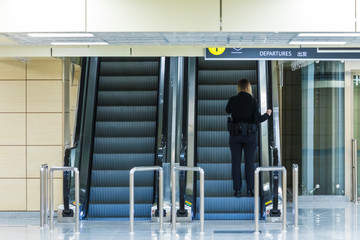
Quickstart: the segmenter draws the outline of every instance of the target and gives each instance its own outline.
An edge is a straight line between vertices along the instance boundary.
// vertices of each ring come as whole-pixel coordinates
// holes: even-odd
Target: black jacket
[[[262,115],[261,114],[258,109],[258,104],[256,100],[249,94],[245,92],[241,92],[237,95],[231,97],[228,102],[226,108],[226,112],[232,114],[233,121],[236,123],[253,123],[257,124],[267,120],[268,118],[269,120],[269,115],[266,113]]]

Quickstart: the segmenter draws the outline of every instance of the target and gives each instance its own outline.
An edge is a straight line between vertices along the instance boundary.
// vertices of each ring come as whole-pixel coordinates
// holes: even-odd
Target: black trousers
[[[241,169],[241,162],[242,152],[244,149],[245,165],[245,177],[247,185],[247,189],[254,189],[254,164],[255,156],[257,145],[257,134],[250,134],[246,136],[239,135],[235,136],[230,136],[229,143],[231,152],[232,162],[232,168],[233,190],[241,189],[242,182]]]

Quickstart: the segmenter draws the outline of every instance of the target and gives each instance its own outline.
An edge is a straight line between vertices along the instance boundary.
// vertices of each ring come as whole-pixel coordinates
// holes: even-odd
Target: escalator
[[[158,103],[159,77],[160,71],[160,58],[91,58],[88,65],[82,74],[87,80],[85,99],[82,128],[81,149],[77,151],[76,161],[80,168],[81,190],[81,201],[83,205],[84,217],[89,220],[120,220],[129,218],[129,172],[131,168],[138,166],[156,166]],[[155,201],[156,195],[154,191],[155,187],[154,172],[138,172],[135,176],[135,219],[151,219],[151,206]]]
[[[254,219],[254,197],[246,197],[246,184],[244,171],[245,167],[243,162],[241,167],[243,180],[241,192],[242,197],[238,198],[234,197],[234,195],[231,172],[231,156],[229,146],[229,134],[227,130],[227,118],[229,115],[224,111],[228,100],[232,95],[237,95],[236,84],[240,79],[245,78],[249,80],[252,86],[253,95],[256,100],[258,96],[258,67],[256,61],[206,61],[198,57],[197,66],[197,139],[196,150],[197,154],[196,158],[197,166],[202,167],[205,172],[205,219],[212,220],[243,220]],[[255,165],[259,166],[260,159],[258,150],[256,156]],[[196,198],[196,206],[199,206],[199,197]],[[199,192],[199,179],[197,182],[197,192]]]

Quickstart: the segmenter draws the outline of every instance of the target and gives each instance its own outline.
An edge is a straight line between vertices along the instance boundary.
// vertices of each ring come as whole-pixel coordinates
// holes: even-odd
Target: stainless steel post
[[[282,187],[283,199],[282,203],[283,209],[283,218],[282,231],[285,232],[286,232],[286,219],[287,211],[286,213],[287,205],[287,173],[285,167],[283,167],[282,176]]]
[[[293,178],[293,197],[294,215],[294,228],[297,229],[298,229],[298,166],[297,164],[293,164],[292,168]]]
[[[159,216],[160,232],[164,231],[163,230],[163,171],[162,167],[158,166],[145,166],[143,167],[135,167],[130,170],[129,179],[129,192],[130,212],[130,233],[133,234],[134,232],[134,175],[136,171],[159,171]]]
[[[130,171],[129,178],[129,194],[130,214],[129,213],[130,221],[130,233],[134,233],[134,227],[133,229],[134,221],[134,176],[135,170],[133,167]]]
[[[76,168],[74,169],[75,175],[75,210],[75,231],[76,233],[80,233],[79,228],[79,220],[80,214],[79,210],[80,204],[79,194],[80,190],[79,171],[77,168]]]
[[[79,172],[77,168],[73,167],[52,167],[50,170],[50,181],[49,185],[50,189],[50,224],[49,229],[53,231],[54,225],[53,221],[54,207],[54,196],[53,177],[54,171],[74,171],[75,173],[75,233],[79,233],[79,182]]]
[[[47,177],[48,165],[46,164],[44,164],[40,166],[40,227],[43,228],[45,224],[47,224],[47,221],[46,222],[47,217],[47,188]]]
[[[176,230],[176,188],[175,184],[176,180],[175,175],[175,171],[191,171],[195,172],[196,171],[200,173],[200,225],[201,229],[200,234],[204,234],[204,173],[205,175],[204,170],[200,167],[195,167],[177,166],[179,167],[174,167],[172,170],[172,183],[173,181],[172,188],[172,229],[174,233]]]
[[[53,222],[54,206],[53,207],[54,203],[53,198],[54,198],[53,181],[53,168],[51,168],[50,171],[49,189],[50,193],[50,223],[49,229],[52,230],[53,230],[53,224],[54,226]]]
[[[352,149],[353,153],[352,162],[353,186],[353,201],[356,202],[357,202],[358,198],[358,194],[357,189],[358,189],[357,176],[357,143],[357,139],[352,139]]]
[[[254,176],[254,209],[255,227],[255,233],[259,233],[259,172],[258,167],[255,171]]]
[[[254,182],[255,186],[254,201],[255,207],[254,205],[255,229],[255,233],[259,233],[259,172],[261,172],[268,171],[266,172],[275,171],[282,171],[282,182],[283,202],[283,207],[282,211],[283,221],[282,229],[285,233],[286,229],[286,194],[287,190],[286,179],[287,176],[285,167],[257,167],[254,173]]]

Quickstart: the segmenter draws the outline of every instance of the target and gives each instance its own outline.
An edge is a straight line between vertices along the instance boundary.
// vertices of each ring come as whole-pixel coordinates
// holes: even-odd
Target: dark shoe
[[[234,196],[236,197],[240,197],[241,193],[239,189],[238,189],[236,190],[235,191]]]
[[[254,194],[252,189],[248,189],[247,192],[247,196],[250,197],[254,197]]]

